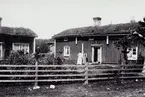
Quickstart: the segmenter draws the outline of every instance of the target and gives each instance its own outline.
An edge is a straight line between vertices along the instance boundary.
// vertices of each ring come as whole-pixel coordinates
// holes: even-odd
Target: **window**
[[[127,56],[129,61],[130,60],[137,60],[138,48],[139,47],[131,47],[133,48],[129,48],[127,49],[128,53]]]
[[[17,51],[18,50],[23,50],[25,54],[26,53],[29,53],[29,44],[27,43],[13,43],[13,50]]]
[[[68,41],[68,38],[64,38],[64,41]]]
[[[89,41],[93,41],[95,39],[93,38],[89,38]]]
[[[70,56],[70,46],[64,46],[64,56]]]

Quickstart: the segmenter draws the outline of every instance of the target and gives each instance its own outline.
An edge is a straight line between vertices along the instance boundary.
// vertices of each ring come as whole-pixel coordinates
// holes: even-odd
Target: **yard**
[[[52,89],[50,88],[48,83],[46,84],[40,85],[40,89],[34,90],[32,89],[33,87],[32,83],[31,85],[26,84],[28,85],[17,84],[13,85],[1,84],[0,89],[0,97],[144,97],[145,95],[145,80],[125,80],[123,84],[118,85],[114,82],[116,81],[102,81],[90,82],[89,85],[83,85],[82,82],[80,84],[79,82],[75,83],[68,83],[58,84],[54,85],[57,87],[54,89]]]

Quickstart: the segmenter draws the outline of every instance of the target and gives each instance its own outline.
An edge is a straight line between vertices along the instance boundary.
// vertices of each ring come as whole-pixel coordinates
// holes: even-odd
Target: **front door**
[[[92,62],[96,62],[94,63],[99,62],[101,63],[102,61],[102,57],[101,59],[102,55],[101,57],[102,52],[101,47],[92,47]]]

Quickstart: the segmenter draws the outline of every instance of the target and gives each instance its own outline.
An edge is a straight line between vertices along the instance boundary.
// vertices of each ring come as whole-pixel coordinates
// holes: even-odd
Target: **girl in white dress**
[[[83,61],[83,55],[80,51],[77,56],[78,56],[77,63],[77,65],[82,65]]]

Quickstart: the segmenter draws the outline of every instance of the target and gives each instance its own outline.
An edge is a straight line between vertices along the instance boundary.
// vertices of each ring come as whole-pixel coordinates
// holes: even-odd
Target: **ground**
[[[50,84],[40,85],[40,89],[35,90],[31,89],[33,88],[33,85],[24,85],[20,84],[10,85],[2,85],[1,83],[0,92],[0,97],[145,97],[145,80],[139,80],[133,79],[135,80],[124,80],[122,84],[118,84],[114,82],[116,81],[99,81],[91,82],[87,85],[82,85],[84,84],[80,82],[75,83],[71,83],[55,84],[55,89],[52,89],[48,86],[50,86]]]

